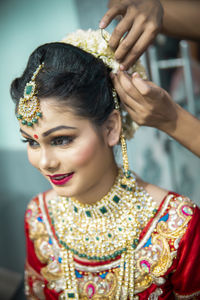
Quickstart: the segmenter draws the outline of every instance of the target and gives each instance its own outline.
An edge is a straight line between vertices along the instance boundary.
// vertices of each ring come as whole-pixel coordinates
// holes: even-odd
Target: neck
[[[118,168],[114,160],[110,166],[108,166],[108,167],[101,179],[95,184],[88,189],[84,194],[78,195],[75,196],[76,200],[77,200],[81,203],[86,204],[94,204],[103,198],[109,191],[112,187],[118,174]]]

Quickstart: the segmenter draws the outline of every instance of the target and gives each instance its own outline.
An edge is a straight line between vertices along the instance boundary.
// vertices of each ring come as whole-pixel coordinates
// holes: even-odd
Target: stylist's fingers
[[[151,43],[155,37],[156,33],[155,33],[152,28],[152,31],[149,30],[145,31],[140,35],[139,36],[139,31],[135,33],[134,34],[133,40],[137,38],[138,38],[130,50],[120,63],[121,63],[120,68],[121,70],[125,70],[129,69],[144,52]]]
[[[116,60],[123,61],[129,52],[131,48],[133,48],[136,42],[141,35],[143,31],[142,30],[142,25],[141,27],[142,20],[141,18],[137,18],[133,24],[133,25],[131,23],[131,17],[130,20],[130,24],[132,26],[126,36],[121,42],[118,47],[115,53]]]
[[[111,7],[105,14],[102,18],[99,24],[99,27],[103,29],[107,27],[115,17],[119,15],[123,15],[125,13],[125,9],[124,6],[121,5],[117,3],[117,4]]]
[[[120,42],[121,39],[127,31],[129,31],[132,25],[133,20],[133,16],[129,16],[126,14],[118,24],[113,31],[111,35],[110,41],[109,42],[109,46],[115,51],[119,45],[120,48],[122,48]],[[122,57],[122,56],[119,52],[120,55],[118,55],[120,60]],[[118,58],[115,52],[115,58],[118,59]],[[126,53],[128,50],[129,49],[126,49]],[[127,43],[125,43],[124,48],[126,44]]]
[[[142,103],[142,97],[140,93],[134,85],[131,77],[125,72],[120,71],[116,76],[116,77],[119,81],[120,85],[122,86],[125,93],[133,100],[139,103]],[[122,101],[125,101],[123,98]]]
[[[111,77],[113,82],[113,83],[118,95],[119,96],[122,103],[126,106],[133,110],[133,111],[138,110],[139,110],[141,105],[139,102],[135,101],[134,100],[133,96],[134,92],[133,93],[134,87],[131,92],[130,90],[131,86],[131,81],[127,78],[123,78],[126,80],[120,80],[119,75],[115,75],[113,73]],[[127,90],[129,90],[129,93],[127,93]],[[138,91],[137,94],[138,96]]]
[[[150,81],[143,80],[139,75],[138,73],[134,73],[132,76],[132,82],[135,87],[138,91],[143,97],[144,100],[145,98],[145,101],[152,102],[153,100],[154,104],[158,99],[159,101],[165,96],[166,92],[165,91],[154,83]]]

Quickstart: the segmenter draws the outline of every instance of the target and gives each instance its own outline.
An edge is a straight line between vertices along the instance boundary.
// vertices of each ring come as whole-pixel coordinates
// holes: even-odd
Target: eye
[[[52,142],[51,140],[51,145],[56,146],[64,146],[70,144],[74,139],[74,137],[72,136],[61,136],[53,138]]]
[[[28,143],[30,147],[35,148],[39,146],[39,145],[35,140],[27,138],[26,138],[22,139],[23,144],[24,143]]]

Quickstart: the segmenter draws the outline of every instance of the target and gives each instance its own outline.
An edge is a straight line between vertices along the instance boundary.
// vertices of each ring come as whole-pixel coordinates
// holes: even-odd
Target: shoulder
[[[137,184],[145,190],[152,198],[156,203],[158,208],[164,199],[169,193],[169,191],[160,187],[146,182],[142,180],[138,177],[136,177]]]
[[[25,222],[30,223],[30,221],[32,221],[36,219],[40,220],[41,219],[42,219],[41,203],[44,203],[44,200],[51,199],[49,198],[53,197],[55,192],[52,190],[48,190],[33,197],[29,202],[26,209],[25,214]]]

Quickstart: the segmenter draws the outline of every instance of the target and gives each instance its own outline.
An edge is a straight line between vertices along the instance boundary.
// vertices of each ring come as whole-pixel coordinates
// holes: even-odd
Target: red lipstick
[[[56,185],[64,185],[66,183],[73,177],[74,173],[75,172],[70,172],[72,173],[62,174],[50,175],[48,175],[52,183]]]

